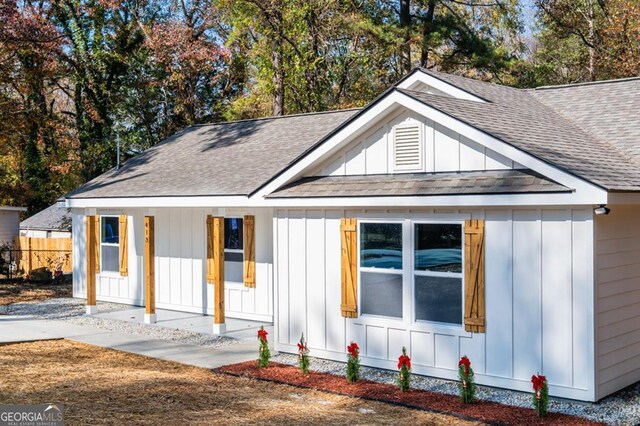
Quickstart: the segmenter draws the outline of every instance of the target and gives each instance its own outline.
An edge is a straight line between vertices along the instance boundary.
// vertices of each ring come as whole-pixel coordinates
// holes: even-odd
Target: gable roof
[[[400,93],[450,116],[570,174],[610,191],[640,191],[640,119],[635,112],[640,108],[640,79],[534,89],[519,89],[423,69],[415,69],[413,73],[421,72],[458,88],[484,101],[468,100],[392,87],[363,109],[295,115],[189,127],[125,163],[119,170],[111,170],[69,194],[66,198],[111,198],[199,196],[250,196],[271,182],[339,131],[364,114],[392,93]]]
[[[188,127],[124,163],[119,170],[113,169],[68,194],[66,198],[97,198],[128,197],[248,195],[283,169],[313,144],[354,114],[356,109],[285,116]]]
[[[33,215],[20,223],[20,229],[25,230],[42,230],[65,231],[71,231],[72,218],[69,210],[66,206],[56,203]]]

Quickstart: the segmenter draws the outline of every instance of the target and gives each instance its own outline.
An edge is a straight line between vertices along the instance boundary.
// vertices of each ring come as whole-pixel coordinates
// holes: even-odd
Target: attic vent
[[[397,170],[417,170],[422,169],[422,154],[421,131],[420,123],[400,126],[394,128],[394,168]]]

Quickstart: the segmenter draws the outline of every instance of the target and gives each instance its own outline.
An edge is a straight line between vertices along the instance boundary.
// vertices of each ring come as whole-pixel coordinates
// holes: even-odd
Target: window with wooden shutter
[[[122,277],[128,276],[128,236],[127,229],[128,219],[127,215],[120,215],[119,218],[119,272]]]
[[[357,244],[356,219],[352,218],[343,218],[341,221],[340,233],[341,231],[341,312],[343,317],[350,318],[357,318]]]
[[[394,169],[399,171],[408,170],[421,170],[423,166],[421,127],[420,123],[396,126],[393,130],[393,135],[394,141],[393,145],[394,153]]]
[[[256,287],[255,270],[255,217],[252,215],[245,215],[243,223],[244,227],[244,282],[245,287]]]
[[[465,223],[465,249],[464,253],[465,259],[465,269],[464,271],[465,279],[464,323],[466,331],[480,333],[485,333],[485,285],[484,220],[467,220]]]

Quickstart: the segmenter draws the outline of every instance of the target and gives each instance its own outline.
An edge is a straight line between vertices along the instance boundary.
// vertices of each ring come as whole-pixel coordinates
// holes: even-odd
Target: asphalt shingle
[[[569,192],[570,189],[530,171],[522,170],[497,170],[489,171],[422,173],[380,175],[324,176],[303,178],[276,191],[267,198],[348,197],[379,196],[425,196],[459,194],[465,195],[482,194],[544,193]]]

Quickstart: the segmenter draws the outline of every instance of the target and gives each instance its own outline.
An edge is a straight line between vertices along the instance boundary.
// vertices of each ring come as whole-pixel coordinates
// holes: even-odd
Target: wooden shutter
[[[484,220],[469,220],[465,222],[465,272],[464,270],[465,283],[464,322],[466,331],[480,333],[485,333],[485,277]]]
[[[357,241],[357,234],[356,230],[357,222],[355,218],[343,218],[341,221],[340,233],[341,231],[341,308],[342,316],[348,318],[353,318],[357,317]]]
[[[100,270],[100,254],[101,232],[101,220],[99,215],[94,215],[96,216],[92,216],[94,221],[93,232],[94,230],[94,235],[93,239],[94,245],[93,251],[95,259],[95,273],[98,273]]]
[[[214,284],[214,240],[213,217],[209,214],[206,221],[207,235],[206,242],[207,240],[207,249],[206,272],[206,281],[210,284]]]
[[[96,236],[95,227],[96,225],[95,216],[88,215],[86,218],[86,230],[85,234],[86,240],[86,247],[85,251],[86,257],[86,293],[87,305],[92,306],[96,306],[96,273],[97,271],[95,261],[96,263],[96,255],[94,251],[96,250],[96,244],[95,240]]]
[[[244,285],[247,287],[256,287],[255,270],[255,219],[253,215],[245,215],[243,221],[244,233],[244,240],[243,244],[244,252],[244,269],[243,267],[244,275]]]
[[[128,276],[128,238],[127,227],[128,219],[127,215],[119,215],[119,265],[120,275],[124,277]]]

